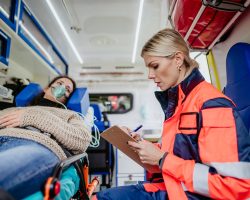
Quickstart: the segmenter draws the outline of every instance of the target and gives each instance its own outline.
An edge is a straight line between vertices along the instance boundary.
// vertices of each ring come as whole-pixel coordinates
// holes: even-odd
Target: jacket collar
[[[199,68],[195,68],[188,77],[187,77],[178,85],[174,87],[164,91],[156,91],[155,94],[156,97],[160,103],[165,115],[165,119],[167,119],[173,115],[176,107],[178,103],[178,95],[179,91],[177,90],[181,89],[183,94],[184,94],[184,99],[183,97],[182,103],[183,103],[188,95],[200,82],[204,81],[204,78],[198,69]]]

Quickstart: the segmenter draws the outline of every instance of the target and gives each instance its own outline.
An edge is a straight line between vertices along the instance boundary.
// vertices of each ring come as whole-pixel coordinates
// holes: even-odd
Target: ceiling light
[[[138,40],[140,30],[141,22],[142,17],[143,9],[144,0],[140,0],[139,12],[137,24],[135,36],[135,38],[133,52],[132,59],[132,63],[135,63],[135,59],[137,50]]]
[[[34,36],[22,23],[23,22],[19,22],[20,25],[22,29],[33,41],[39,48],[39,50],[40,48],[49,60],[51,63],[55,63],[54,62],[51,56],[50,55],[41,44]]]
[[[46,0],[47,3],[50,9],[57,21],[59,25],[67,40],[75,54],[78,60],[82,65],[83,63],[83,61],[78,52],[70,37],[67,32],[62,23],[53,6],[50,0]]]

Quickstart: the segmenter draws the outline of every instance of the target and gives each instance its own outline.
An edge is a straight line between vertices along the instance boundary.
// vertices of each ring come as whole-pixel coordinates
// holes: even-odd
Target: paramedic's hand
[[[11,111],[8,113],[0,117],[0,128],[11,128],[18,127],[22,125],[23,116],[24,116],[25,109],[21,109],[19,110]]]
[[[140,135],[141,134],[139,134],[136,132],[131,132],[130,134],[132,137],[133,138],[138,142],[143,140]]]
[[[120,128],[129,135],[133,137],[131,138],[133,138],[137,141],[141,141],[142,139],[140,135],[141,134],[139,134],[136,132],[132,132],[132,130],[127,127],[123,126],[120,127]]]
[[[142,163],[144,163],[152,165],[158,165],[160,159],[163,157],[164,153],[164,152],[152,143],[148,141],[144,140],[141,141],[137,142],[135,142],[129,141],[128,143],[134,151],[134,149],[135,149],[139,156]]]

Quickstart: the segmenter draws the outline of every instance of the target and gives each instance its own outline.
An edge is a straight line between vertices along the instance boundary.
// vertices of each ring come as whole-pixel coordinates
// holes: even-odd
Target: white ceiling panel
[[[80,55],[84,63],[80,64],[75,54],[62,32],[50,9],[45,0],[24,0],[27,5],[45,29],[69,64],[71,75],[80,78],[79,73],[87,71],[81,66],[101,66],[111,70],[115,70],[114,66],[135,66],[135,70],[143,71],[143,61],[140,57],[140,51],[145,42],[155,33],[162,28],[166,26],[167,12],[166,0],[145,0],[143,8],[142,18],[135,63],[131,63],[139,10],[140,0],[50,0],[63,24],[72,41]]]

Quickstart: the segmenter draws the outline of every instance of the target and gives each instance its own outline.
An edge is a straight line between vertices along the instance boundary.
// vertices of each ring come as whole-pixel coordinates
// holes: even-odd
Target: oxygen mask
[[[52,94],[56,99],[59,99],[66,95],[66,89],[64,85],[58,85],[60,86],[56,86],[51,88]]]

